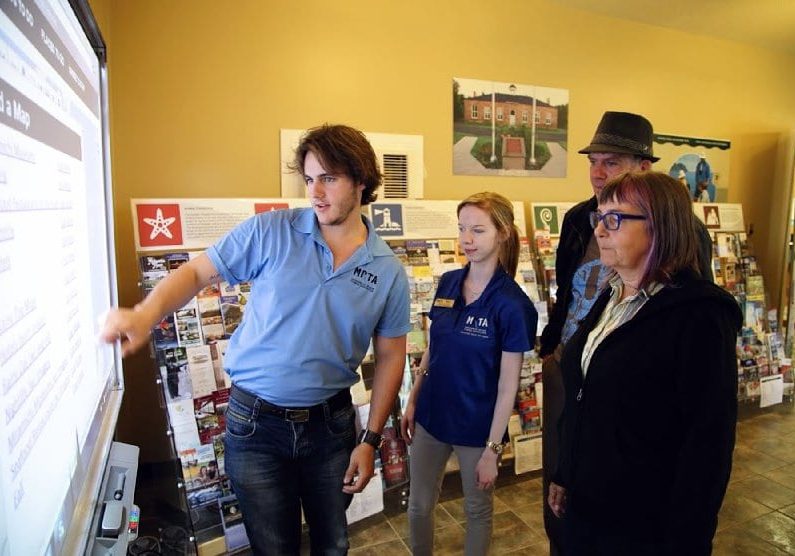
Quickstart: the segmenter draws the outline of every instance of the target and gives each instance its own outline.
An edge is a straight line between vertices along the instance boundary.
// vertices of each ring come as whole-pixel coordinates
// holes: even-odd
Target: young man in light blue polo
[[[241,505],[247,532],[255,554],[299,554],[302,508],[308,525],[313,553],[346,554],[348,546],[345,512],[353,494],[361,491],[373,475],[375,449],[380,443],[380,434],[401,383],[409,321],[408,283],[402,266],[359,209],[376,199],[374,193],[381,179],[374,152],[362,133],[350,127],[325,125],[308,131],[297,149],[294,168],[304,176],[312,208],[261,213],[245,221],[207,251],[164,279],[134,310],[120,309],[110,313],[103,334],[109,342],[121,336],[123,353],[131,353],[147,343],[149,330],[166,314],[177,309],[209,283],[252,281],[252,290],[243,321],[232,336],[224,361],[233,383],[226,418],[225,467]],[[369,421],[356,439],[349,387],[359,379],[356,370],[373,338],[376,366]]]

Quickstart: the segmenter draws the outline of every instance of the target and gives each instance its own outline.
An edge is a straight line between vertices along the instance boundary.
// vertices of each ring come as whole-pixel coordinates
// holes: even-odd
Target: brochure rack
[[[744,323],[737,344],[738,372],[738,401],[749,404],[758,404],[762,407],[793,400],[793,377],[790,360],[785,357],[782,336],[778,328],[777,310],[768,310],[769,301],[763,278],[754,254],[751,238],[745,231],[741,204],[694,203],[693,208],[696,216],[704,222],[713,240],[713,253],[712,264],[714,281],[734,296],[743,311]]]

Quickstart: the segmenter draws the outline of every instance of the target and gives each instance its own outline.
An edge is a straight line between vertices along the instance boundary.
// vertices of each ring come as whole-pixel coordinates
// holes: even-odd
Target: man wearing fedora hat
[[[547,503],[549,480],[554,471],[558,458],[557,424],[563,405],[563,388],[559,363],[562,347],[575,331],[580,321],[587,315],[610,274],[610,270],[600,264],[599,253],[589,216],[597,207],[597,196],[608,181],[624,172],[650,170],[653,163],[660,159],[653,154],[653,129],[649,120],[638,114],[609,111],[604,113],[590,144],[577,152],[587,155],[590,165],[590,180],[595,196],[576,205],[566,213],[562,225],[556,260],[557,299],[541,337],[540,355],[543,359],[543,484],[545,528],[550,541],[550,554],[559,554],[562,541],[560,520],[553,514]],[[693,220],[700,238],[699,265],[703,277],[712,278],[711,264],[712,246],[711,239],[703,223],[693,215]]]

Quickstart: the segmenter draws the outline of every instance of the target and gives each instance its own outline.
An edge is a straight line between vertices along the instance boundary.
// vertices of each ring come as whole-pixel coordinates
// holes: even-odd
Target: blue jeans
[[[349,550],[345,512],[353,496],[342,492],[344,474],[349,464],[350,455],[355,445],[355,411],[351,404],[333,411],[326,403],[314,410],[307,421],[290,421],[292,417],[276,416],[265,410],[262,400],[246,403],[236,398],[234,387],[226,413],[225,468],[240,503],[245,526],[254,554],[299,555],[301,539],[301,507],[308,525],[312,555],[344,555]]]

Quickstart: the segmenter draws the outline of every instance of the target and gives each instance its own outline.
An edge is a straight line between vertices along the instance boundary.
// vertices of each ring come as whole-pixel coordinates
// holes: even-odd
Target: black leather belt
[[[258,406],[260,411],[279,417],[292,422],[306,422],[312,419],[325,419],[324,407],[328,407],[330,413],[349,407],[352,402],[349,388],[341,390],[331,397],[317,405],[306,407],[287,408],[275,405],[233,384],[230,391],[230,397],[247,406],[254,407]]]

